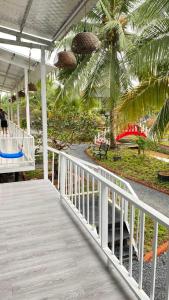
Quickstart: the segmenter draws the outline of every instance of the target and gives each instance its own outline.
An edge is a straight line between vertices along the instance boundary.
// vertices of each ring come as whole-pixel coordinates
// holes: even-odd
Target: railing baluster
[[[89,175],[87,172],[87,222],[89,225]]]
[[[95,180],[93,176],[92,178],[92,218],[93,226],[95,226]]]
[[[58,158],[58,190],[60,190],[60,156],[61,156],[59,153]]]
[[[82,168],[82,209],[83,217],[85,217],[85,206],[84,191],[84,171]]]
[[[61,172],[60,176],[61,174],[60,183],[60,190],[61,200],[63,196],[64,198],[65,192],[65,185],[66,171],[67,167],[66,169],[66,159],[63,154],[62,156],[61,154],[61,159],[60,163],[62,172]]]
[[[158,234],[158,222],[155,221],[154,224],[154,232],[153,249],[153,256],[152,267],[151,282],[150,299],[150,300],[154,300],[155,294],[155,286],[156,272],[157,256],[157,250]]]
[[[143,266],[144,250],[144,233],[145,219],[145,215],[143,211],[141,211],[140,214],[140,232],[139,236],[140,240],[139,246],[140,244],[139,255],[139,285],[138,283],[139,289],[142,289],[143,273]]]
[[[80,187],[81,181],[81,177],[80,166],[78,169],[78,196],[79,194],[78,199],[79,204],[78,202],[79,212],[81,212],[81,200],[80,196],[81,197],[80,193],[81,191]]]
[[[55,154],[53,151],[52,156],[52,184],[54,184],[54,162],[55,158]]]
[[[112,253],[114,256],[115,244],[115,205],[116,207],[115,199],[116,195],[115,197],[115,193],[116,192],[112,191]]]
[[[75,177],[74,175],[75,179],[75,188],[74,189],[75,199],[74,204],[76,208],[77,202],[77,165],[75,165]]]
[[[70,160],[70,171],[69,175],[70,179],[69,178],[70,186],[70,201],[74,202],[73,201],[73,185],[72,187],[73,181],[72,167],[72,163]]]
[[[108,246],[108,190],[107,186],[103,183],[101,183],[101,244],[102,248],[104,248]]]
[[[132,270],[133,254],[133,243],[134,227],[134,208],[132,204],[131,203],[130,210],[131,208],[130,215],[130,237],[129,252],[129,274],[131,278],[132,276]]]
[[[68,192],[67,179],[68,175],[68,160],[66,159],[67,164],[66,162],[66,168],[65,181],[65,193],[67,196]]]
[[[120,252],[119,259],[121,266],[123,262],[123,231],[124,215],[124,200],[125,199],[121,198],[121,204],[120,219]]]

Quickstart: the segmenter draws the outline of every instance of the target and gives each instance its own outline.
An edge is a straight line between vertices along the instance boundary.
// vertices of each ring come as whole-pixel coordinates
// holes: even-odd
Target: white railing
[[[49,154],[52,153],[52,175],[51,180],[53,184],[56,184],[55,177],[57,178],[57,187],[60,192],[61,200],[71,208],[73,212],[100,247],[102,251],[107,257],[109,265],[115,267],[139,299],[144,300],[152,300],[156,299],[156,273],[159,226],[169,230],[169,218],[163,215],[138,199],[139,198],[130,191],[122,188],[110,179],[95,171],[78,160],[64,153],[48,147]],[[147,218],[154,224],[153,229],[152,257],[151,270],[151,281],[148,293],[144,291],[143,271],[144,257],[145,239],[145,233]],[[124,231],[125,209],[126,202],[128,208],[129,238],[128,242],[129,252],[129,259],[128,263],[123,259],[124,245]],[[138,275],[133,275],[133,260],[137,260],[133,256],[135,241],[138,238]],[[165,271],[166,289],[166,300],[169,300],[169,250],[168,253],[168,265],[162,270],[163,278]],[[119,208],[120,219],[119,222],[119,249],[116,248],[116,222],[117,208]],[[138,233],[138,218],[140,218],[139,227]],[[111,226],[111,235],[110,232],[110,224]],[[57,165],[57,170],[54,169]],[[54,175],[57,171],[57,176]],[[113,177],[117,175],[112,174]]]
[[[35,153],[34,155],[35,150],[34,141],[34,137],[31,135],[27,134],[27,132],[23,129],[19,127],[14,123],[10,121],[8,123],[8,131],[9,131],[7,136],[0,136],[0,151],[7,153],[17,153],[22,148],[24,154],[24,158],[19,158],[19,164],[25,164],[25,162],[33,164],[35,164]],[[3,159],[3,163],[6,165],[16,164],[16,159]]]

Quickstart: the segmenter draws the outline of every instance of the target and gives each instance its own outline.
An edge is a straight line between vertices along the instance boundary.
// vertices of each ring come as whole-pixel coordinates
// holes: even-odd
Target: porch
[[[117,299],[119,300],[136,299],[131,292],[128,287],[119,277],[117,271],[109,272],[104,263],[105,258],[101,254],[99,250],[84,230],[74,218],[71,213],[60,200],[59,194],[49,181],[41,180],[33,181],[5,184],[1,184],[0,197],[0,212],[1,216],[0,223],[0,240],[1,244],[0,257],[0,298],[7,300],[14,299],[18,300],[25,299],[29,300],[56,299],[78,299],[99,300]]]

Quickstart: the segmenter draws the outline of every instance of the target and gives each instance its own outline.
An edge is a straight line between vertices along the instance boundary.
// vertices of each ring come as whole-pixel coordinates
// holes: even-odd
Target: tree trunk
[[[119,62],[117,56],[117,47],[115,43],[112,43],[111,48],[110,67],[110,148],[113,149],[116,147],[115,127],[115,110],[119,97],[120,92],[119,73]]]

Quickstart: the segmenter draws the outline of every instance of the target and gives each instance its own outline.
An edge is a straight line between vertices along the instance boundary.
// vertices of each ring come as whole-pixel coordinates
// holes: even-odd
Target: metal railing
[[[4,157],[2,163],[6,165],[11,165],[15,164],[19,162],[19,164],[25,164],[25,162],[34,165],[35,163],[35,153],[34,155],[35,149],[34,142],[34,138],[32,135],[28,135],[26,131],[23,129],[19,127],[14,123],[11,121],[8,122],[8,135],[0,136],[0,151],[7,153],[13,153],[17,152],[22,149],[23,149],[24,156],[23,157],[16,160],[17,159],[5,159]]]
[[[139,200],[137,196],[129,188],[129,184],[126,182],[128,190],[118,185],[114,179],[117,175],[111,174],[106,170],[98,172],[92,168],[92,163],[90,167],[80,162],[80,160],[52,148],[48,147],[48,151],[52,154],[51,161],[52,166],[51,179],[52,183],[55,184],[60,192],[61,200],[67,204],[71,208],[73,212],[90,234],[95,241],[100,247],[102,251],[107,257],[110,266],[115,267],[138,298],[142,300],[152,300],[156,299],[157,252],[159,229],[161,230],[161,225],[167,232],[169,229],[169,219],[165,216]],[[147,218],[153,225],[152,259],[151,266],[151,282],[148,291],[144,289],[144,269],[145,235]],[[124,252],[124,225],[126,217],[129,225],[128,248],[129,252],[127,264],[123,256]],[[167,252],[168,264],[162,272],[166,272],[165,276],[166,300],[169,300],[169,251]],[[138,241],[138,257],[134,256],[134,247],[136,238]],[[133,261],[137,263],[138,275],[133,274]],[[117,228],[116,218],[119,213],[119,228]],[[117,250],[117,229],[119,234],[119,244]],[[108,172],[109,177],[103,176]],[[126,216],[125,206],[128,207]]]

